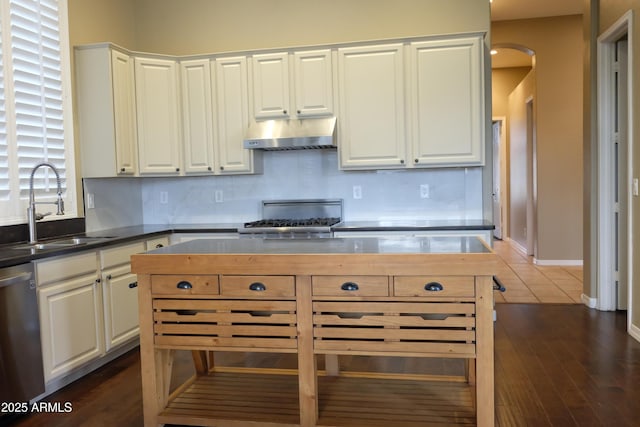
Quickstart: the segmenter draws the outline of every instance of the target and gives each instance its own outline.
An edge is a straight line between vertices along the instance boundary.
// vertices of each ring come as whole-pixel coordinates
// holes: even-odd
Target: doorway
[[[598,293],[597,308],[601,310],[632,310],[628,303],[632,293],[629,267],[632,257],[632,249],[629,228],[631,216],[630,192],[631,176],[631,137],[633,133],[633,122],[628,118],[632,116],[633,105],[629,93],[633,83],[633,74],[631,73],[632,51],[631,41],[628,37],[632,23],[632,15],[630,11],[598,38],[598,95],[599,99],[598,114],[599,133],[598,138],[598,234],[597,283]],[[629,311],[628,323],[632,317]]]
[[[508,228],[507,217],[507,204],[505,199],[505,195],[507,190],[506,167],[506,117],[495,117],[492,122],[493,150],[493,187],[492,191],[494,224],[495,228],[493,234],[495,239],[502,240]]]

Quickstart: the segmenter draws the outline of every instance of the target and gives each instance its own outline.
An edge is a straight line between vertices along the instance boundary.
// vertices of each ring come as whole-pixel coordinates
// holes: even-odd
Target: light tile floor
[[[508,241],[494,240],[494,250],[501,258],[503,262],[499,269],[497,276],[506,288],[505,292],[494,292],[496,302],[509,303],[582,303],[581,298],[583,291],[583,266],[542,266],[534,264],[532,257],[526,256],[519,251]]]

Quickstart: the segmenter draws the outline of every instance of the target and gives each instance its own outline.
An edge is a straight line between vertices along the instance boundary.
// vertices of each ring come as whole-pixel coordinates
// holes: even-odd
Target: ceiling
[[[583,0],[492,0],[491,7],[491,17],[492,21],[514,20],[579,14],[583,14]],[[492,68],[518,67],[531,66],[531,58],[528,54],[512,49],[498,49],[498,54],[492,56]]]

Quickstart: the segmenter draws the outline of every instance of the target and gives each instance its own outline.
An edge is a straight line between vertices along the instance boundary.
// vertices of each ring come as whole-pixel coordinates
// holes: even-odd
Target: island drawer
[[[312,279],[312,296],[350,297],[377,296],[389,296],[389,280],[388,276],[314,276]]]
[[[393,279],[394,296],[405,297],[474,297],[475,293],[475,280],[473,276],[395,276]]]
[[[262,298],[266,299],[278,297],[295,297],[295,280],[293,276],[274,276],[232,275],[221,275],[220,280],[221,295],[231,297]]]
[[[370,354],[375,353],[395,354],[409,356],[429,353],[436,356],[445,355],[452,357],[469,357],[475,354],[476,325],[475,304],[470,302],[399,302],[389,301],[371,302],[349,301],[313,301],[314,351],[318,353]]]
[[[157,295],[184,295],[185,297],[201,295],[219,295],[219,282],[218,275],[151,275],[151,286],[152,294]]]

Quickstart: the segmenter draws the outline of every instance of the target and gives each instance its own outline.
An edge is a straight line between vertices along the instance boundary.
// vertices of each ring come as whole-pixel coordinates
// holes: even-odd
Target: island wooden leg
[[[140,328],[140,349],[143,405],[144,427],[152,427],[161,426],[158,422],[158,415],[160,411],[164,394],[164,390],[170,387],[164,385],[165,375],[158,375],[159,371],[163,365],[162,360],[166,358],[167,351],[157,351],[154,349],[153,336],[153,310],[152,305],[150,275],[138,275],[139,308]]]
[[[492,281],[491,276],[476,276],[476,283],[476,399],[477,427],[493,427],[495,423],[494,354],[493,296]]]
[[[296,276],[296,282],[298,349],[298,369],[300,416],[300,423],[301,427],[312,427],[316,425],[318,417],[317,365],[313,345],[313,315],[311,289],[311,276]]]

